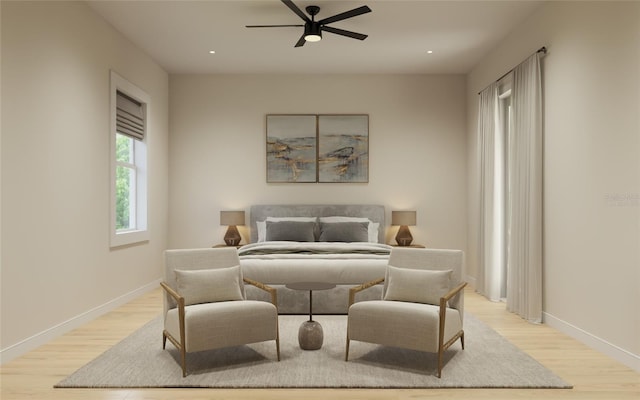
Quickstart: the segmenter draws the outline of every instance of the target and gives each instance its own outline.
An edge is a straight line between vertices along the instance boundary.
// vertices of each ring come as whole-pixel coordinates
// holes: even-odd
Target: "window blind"
[[[116,129],[118,133],[125,135],[138,140],[143,140],[145,131],[145,120],[144,105],[121,92],[117,90],[116,103]]]

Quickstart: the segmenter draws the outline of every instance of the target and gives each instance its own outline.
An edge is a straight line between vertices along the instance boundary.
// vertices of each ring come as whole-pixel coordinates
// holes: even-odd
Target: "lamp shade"
[[[239,225],[245,225],[245,211],[220,211],[220,225],[232,226]]]
[[[392,220],[391,225],[409,226],[416,226],[416,211],[392,211]]]

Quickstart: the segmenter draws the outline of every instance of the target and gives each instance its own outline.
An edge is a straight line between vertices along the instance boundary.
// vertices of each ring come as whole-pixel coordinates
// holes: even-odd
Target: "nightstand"
[[[246,244],[241,244],[233,246],[231,246],[224,244],[218,244],[211,246],[214,248],[221,248],[230,247],[234,247],[238,249],[245,245]]]
[[[403,246],[401,246],[397,244],[390,244],[391,246],[396,247],[414,248],[426,248],[426,246],[421,244],[414,244]]]

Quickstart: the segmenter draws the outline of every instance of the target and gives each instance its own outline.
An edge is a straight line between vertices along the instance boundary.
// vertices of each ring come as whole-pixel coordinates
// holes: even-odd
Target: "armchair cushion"
[[[422,351],[438,352],[439,307],[426,304],[377,300],[357,302],[349,308],[348,334],[350,338],[361,341]],[[446,323],[443,338],[445,343],[462,328],[462,321],[459,313],[456,309],[447,308],[445,312],[446,316]]]
[[[270,302],[245,300],[243,301],[220,302],[194,305],[185,309],[185,340],[187,352],[192,352],[277,339],[278,335],[277,308]],[[180,337],[180,329],[179,314],[177,309],[172,309],[167,313],[164,324],[166,331],[174,337]]]
[[[443,296],[450,290],[450,283],[452,270],[421,270],[406,268],[397,268],[390,265],[387,268],[387,289],[383,300],[390,300],[439,305],[440,299]]]
[[[185,298],[185,305],[238,300],[243,300],[243,296],[240,289],[240,266],[233,266],[224,268],[192,270],[175,270],[177,286],[177,292]]]

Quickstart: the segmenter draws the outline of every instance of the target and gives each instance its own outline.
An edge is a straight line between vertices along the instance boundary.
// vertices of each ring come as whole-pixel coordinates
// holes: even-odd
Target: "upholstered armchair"
[[[215,349],[272,340],[275,340],[278,362],[280,358],[277,301],[277,294],[275,289],[243,277],[236,248],[208,248],[204,249],[170,250],[165,251],[165,281],[160,284],[164,290],[164,315],[163,348],[165,350],[167,338],[180,352],[183,377],[187,375],[186,360],[186,353]],[[247,300],[244,288],[245,283],[253,285],[271,294],[271,302]]]
[[[444,351],[459,339],[464,350],[463,310],[464,306],[464,288],[466,284],[462,279],[463,252],[458,250],[421,249],[396,247],[392,250],[385,277],[350,289],[345,361],[348,361],[350,340],[354,340],[421,351],[438,353],[437,377],[441,377]],[[382,299],[354,303],[356,293],[384,282]]]

